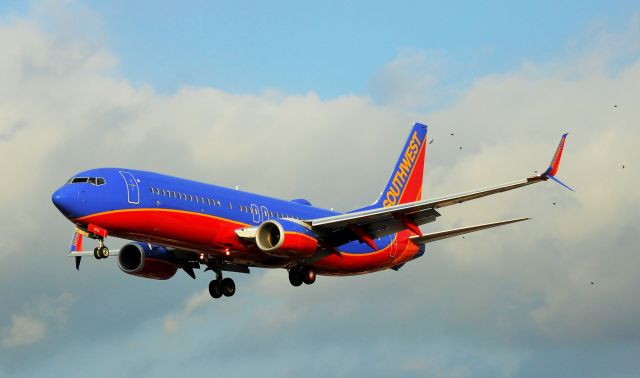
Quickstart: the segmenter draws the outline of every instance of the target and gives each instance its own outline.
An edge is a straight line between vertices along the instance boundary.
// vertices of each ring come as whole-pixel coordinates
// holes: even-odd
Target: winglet
[[[561,159],[564,146],[568,133],[565,133],[562,137],[547,170],[541,174],[541,177],[550,178],[566,188],[574,192],[574,190],[565,184],[555,177],[555,175],[558,171]]]

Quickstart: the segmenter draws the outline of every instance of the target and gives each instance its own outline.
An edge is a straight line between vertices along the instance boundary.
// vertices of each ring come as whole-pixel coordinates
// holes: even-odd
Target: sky
[[[0,176],[4,178],[0,198],[0,344],[0,377],[47,376],[178,376],[203,374],[281,376],[519,377],[635,377],[640,370],[639,227],[639,141],[640,6],[633,2],[538,2],[527,4],[497,1],[470,3],[396,2],[373,6],[370,2],[271,3],[188,1],[177,5],[166,2],[24,1],[0,2]],[[162,282],[125,275],[114,260],[84,262],[79,273],[66,255],[73,227],[51,204],[51,193],[77,171],[102,166],[118,166],[157,171],[283,198],[307,198],[316,205],[344,211],[367,205],[379,195],[413,121],[427,122],[433,143],[428,148],[423,197],[435,197],[521,178],[545,168],[562,133],[570,132],[558,177],[576,189],[575,194],[551,182],[444,209],[437,223],[424,226],[425,232],[523,216],[534,218],[527,222],[430,244],[425,255],[397,271],[342,278],[320,277],[312,287],[292,288],[284,270],[252,270],[250,276],[236,274],[236,296],[214,302],[207,294],[208,273],[198,272],[195,282],[184,273]],[[112,249],[126,241],[111,240]]]

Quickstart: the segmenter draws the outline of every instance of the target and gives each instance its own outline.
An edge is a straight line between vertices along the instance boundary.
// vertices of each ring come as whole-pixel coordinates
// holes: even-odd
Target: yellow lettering
[[[391,206],[396,204],[405,184],[409,174],[417,157],[421,143],[419,138],[417,132],[414,132],[407,148],[404,153],[403,158],[394,174],[390,187],[385,196],[386,199],[383,202],[383,207]]]
[[[409,171],[410,171],[411,167],[411,162],[408,160],[407,159],[406,155],[405,157],[399,166],[399,168],[398,172],[399,172],[401,177],[404,178],[406,178]]]
[[[397,200],[397,196],[393,196],[395,195],[390,191],[388,191],[386,197],[389,204],[390,205],[395,205]]]
[[[398,184],[397,177],[397,172],[395,177],[394,175],[394,178],[390,187],[389,191],[393,193],[394,196],[398,196],[400,193],[400,185]]]

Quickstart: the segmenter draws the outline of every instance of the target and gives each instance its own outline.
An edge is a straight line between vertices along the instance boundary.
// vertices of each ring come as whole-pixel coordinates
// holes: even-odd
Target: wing
[[[542,174],[511,182],[487,188],[425,200],[381,208],[376,208],[367,210],[310,220],[305,221],[315,230],[323,234],[323,241],[327,244],[335,246],[354,240],[359,240],[374,247],[372,239],[391,234],[404,229],[410,229],[419,236],[423,236],[418,226],[433,221],[440,215],[436,209],[457,204],[495,194],[519,188],[551,179],[571,189],[554,176],[558,169],[562,152],[567,134],[564,133],[548,169]]]

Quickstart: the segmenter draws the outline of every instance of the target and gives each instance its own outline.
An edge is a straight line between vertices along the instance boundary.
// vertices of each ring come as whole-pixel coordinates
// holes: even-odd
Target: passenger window
[[[221,203],[218,199],[216,202],[216,203],[218,207],[221,207]]]
[[[177,194],[174,190],[172,193],[174,198],[177,198]]]
[[[229,209],[232,209],[232,204],[230,202],[228,203]]]

